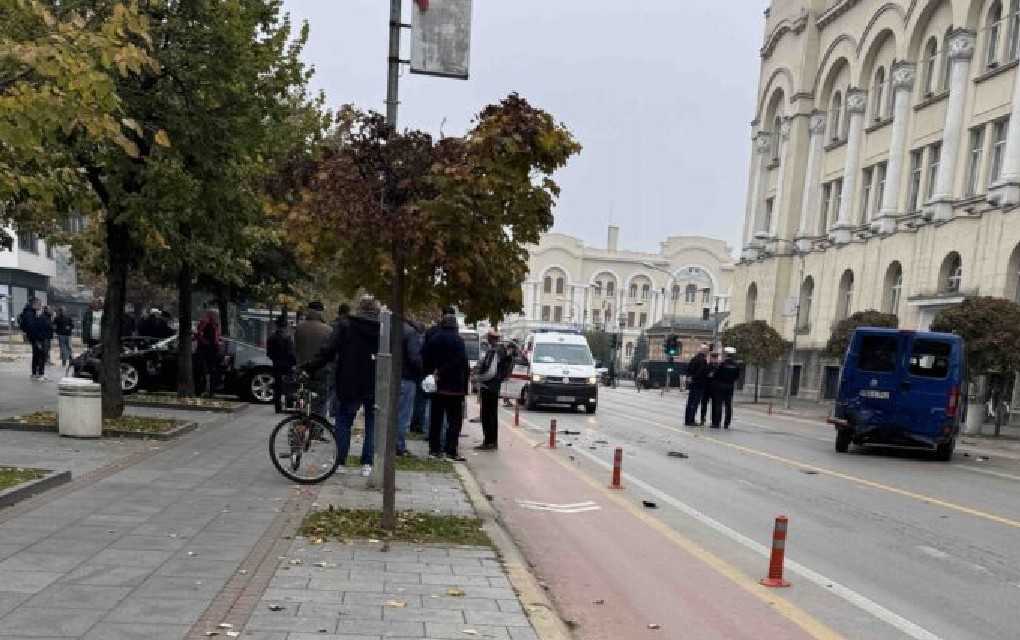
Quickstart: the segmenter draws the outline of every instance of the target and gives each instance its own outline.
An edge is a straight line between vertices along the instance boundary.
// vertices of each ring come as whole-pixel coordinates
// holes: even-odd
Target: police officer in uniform
[[[740,369],[736,359],[736,349],[732,347],[725,347],[724,352],[724,359],[716,368],[713,376],[714,390],[714,400],[712,404],[712,419],[711,428],[729,428],[732,418],[732,403],[735,383],[740,375]]]

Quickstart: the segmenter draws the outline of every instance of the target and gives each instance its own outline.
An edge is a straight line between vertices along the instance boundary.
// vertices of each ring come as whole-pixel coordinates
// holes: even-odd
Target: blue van
[[[852,337],[843,366],[833,415],[828,422],[836,427],[836,452],[847,452],[851,443],[859,445],[869,444],[933,449],[938,460],[947,461],[951,459],[958,433],[966,412],[965,390],[967,370],[964,343],[961,337],[955,334],[864,327],[857,329]]]

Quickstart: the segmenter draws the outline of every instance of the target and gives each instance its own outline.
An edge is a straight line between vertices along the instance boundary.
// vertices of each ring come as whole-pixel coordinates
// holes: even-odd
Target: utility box
[[[102,434],[102,424],[101,385],[86,379],[67,377],[60,380],[59,384],[58,429],[61,436],[81,438],[100,438]]]

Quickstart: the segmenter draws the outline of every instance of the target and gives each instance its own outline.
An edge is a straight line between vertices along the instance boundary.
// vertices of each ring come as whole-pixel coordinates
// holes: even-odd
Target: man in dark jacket
[[[276,413],[282,413],[284,406],[284,388],[286,379],[291,373],[292,368],[297,364],[293,341],[286,331],[287,327],[287,318],[281,314],[276,321],[276,329],[267,340],[267,355],[273,364],[274,386],[273,399]]]
[[[322,310],[322,303],[313,302],[309,306],[305,319],[294,329],[294,341],[297,363],[300,366],[312,361],[319,352],[328,344],[332,334],[332,328],[323,321]],[[312,402],[312,411],[324,416],[329,403],[330,372],[328,366],[320,370],[309,380],[308,387],[316,396]]]
[[[706,418],[709,414],[709,405],[716,403],[714,392],[714,379],[715,373],[719,365],[718,354],[714,352],[709,355],[707,375],[700,403],[700,426],[705,426],[706,422]]]
[[[421,351],[421,343],[419,335],[410,321],[403,321],[403,358],[399,393],[398,430],[396,444],[396,456],[409,456],[406,445],[406,437],[410,427],[415,404],[416,391],[423,377],[422,373],[423,367]]]
[[[724,352],[724,361],[718,365],[714,377],[714,388],[715,400],[712,407],[712,428],[718,428],[722,426],[728,429],[732,419],[732,402],[735,384],[740,375],[740,369],[736,359],[736,349],[732,347],[725,347]]]
[[[438,329],[428,338],[423,350],[424,371],[436,377],[437,390],[431,401],[429,445],[430,443],[430,457],[440,458],[443,454],[440,448],[442,437],[442,426],[445,418],[448,425],[445,440],[445,456],[456,461],[465,461],[458,452],[459,439],[463,418],[464,399],[468,392],[470,369],[464,341],[460,335],[456,315],[448,314],[443,317]]]
[[[45,372],[46,355],[44,349],[45,331],[40,313],[41,303],[39,299],[33,297],[18,317],[19,325],[32,349],[31,372],[31,379],[36,382],[46,381]]]
[[[351,430],[359,408],[364,408],[365,432],[361,454],[362,476],[371,476],[374,449],[376,362],[379,346],[380,325],[379,320],[379,307],[374,298],[367,296],[360,301],[358,313],[348,319],[347,323],[337,323],[328,343],[304,369],[312,374],[331,362],[335,363],[335,387],[339,405],[336,420],[336,434],[340,447],[341,464],[345,463],[350,450]]]
[[[478,368],[478,381],[480,385],[481,419],[483,434],[483,442],[476,449],[482,451],[494,451],[498,449],[498,408],[500,387],[507,374],[507,356],[504,349],[499,344],[500,333],[494,328],[488,331],[487,338],[489,348]]]
[[[55,329],[53,321],[53,314],[48,306],[43,306],[39,317],[43,338],[43,349],[45,356],[45,365],[50,367],[53,363],[50,358],[51,354],[52,341],[55,334]]]
[[[60,354],[62,366],[66,368],[72,358],[72,352],[70,342],[73,331],[74,325],[73,319],[66,312],[65,307],[59,306],[54,321],[54,330],[58,340]]]
[[[685,426],[698,426],[696,420],[697,414],[708,380],[708,368],[707,355],[709,348],[707,344],[702,344],[698,352],[689,362],[686,374],[687,375],[688,395],[685,414]]]
[[[103,312],[103,301],[99,299],[93,299],[88,310],[85,312],[82,323],[82,337],[86,348],[91,348],[100,343],[102,339]]]

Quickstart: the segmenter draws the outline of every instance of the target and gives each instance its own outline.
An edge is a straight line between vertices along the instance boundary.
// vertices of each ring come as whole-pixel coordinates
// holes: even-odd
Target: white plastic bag
[[[430,374],[424,378],[421,384],[422,391],[429,394],[436,393],[437,389],[437,384],[435,376],[432,374]]]

